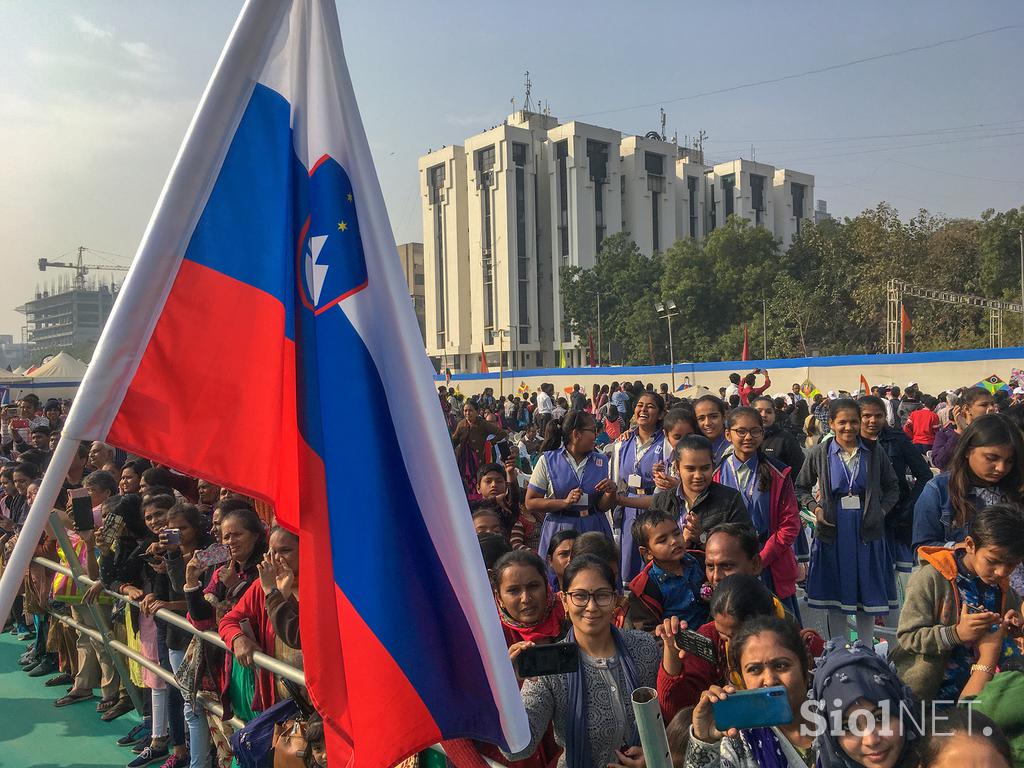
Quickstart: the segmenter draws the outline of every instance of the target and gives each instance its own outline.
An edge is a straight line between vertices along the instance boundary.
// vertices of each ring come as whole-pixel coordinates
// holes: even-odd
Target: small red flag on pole
[[[481,346],[480,369],[480,373],[489,373],[486,356],[484,350],[484,346],[482,342]]]
[[[747,325],[744,325],[743,345],[741,355],[741,360],[745,361],[749,359],[748,330]]]

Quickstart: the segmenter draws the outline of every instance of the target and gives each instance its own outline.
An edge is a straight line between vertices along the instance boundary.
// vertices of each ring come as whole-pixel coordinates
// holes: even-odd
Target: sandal
[[[62,707],[84,701],[93,699],[94,695],[92,691],[86,691],[78,692],[72,691],[54,702],[54,707]]]
[[[134,711],[134,706],[130,698],[125,697],[120,699],[110,708],[101,714],[101,720],[105,722],[109,722],[129,712]]]
[[[96,705],[96,713],[102,713],[107,711],[117,704],[120,699],[116,697],[114,698],[104,698]]]

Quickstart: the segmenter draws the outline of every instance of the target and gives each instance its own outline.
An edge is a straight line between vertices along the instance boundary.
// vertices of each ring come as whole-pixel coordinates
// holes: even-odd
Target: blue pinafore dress
[[[659,430],[648,442],[642,445],[638,443],[638,435],[635,434],[618,448],[619,453],[618,468],[620,486],[627,486],[626,494],[630,496],[652,496],[655,490],[654,465],[664,460],[665,441],[663,432]],[[621,510],[620,558],[620,572],[623,583],[628,584],[643,569],[644,563],[632,535],[632,525],[640,510],[635,507],[624,506]],[[629,478],[634,475],[638,476],[640,480],[639,487],[629,487]]]
[[[837,528],[834,542],[826,543],[816,536],[812,545],[807,584],[807,602],[811,607],[821,609],[841,609],[845,614],[866,613],[884,614],[899,607],[893,563],[885,537],[866,543],[861,540],[860,527],[868,478],[867,448],[861,443],[851,472],[840,457],[839,445],[832,440],[828,447],[829,478],[819,478],[819,482],[830,490],[835,511]],[[843,508],[843,497],[856,498],[858,508]]]
[[[606,514],[598,509],[597,504],[599,497],[595,487],[608,477],[608,458],[594,450],[577,470],[564,447],[543,453],[549,482],[548,488],[531,487],[551,498],[565,498],[574,489],[579,488],[588,498],[586,506],[582,505],[575,509],[547,513],[542,524],[538,548],[542,557],[546,557],[548,546],[553,536],[561,530],[574,529],[581,533],[600,531],[612,539],[611,527]]]
[[[750,468],[750,476],[742,488],[737,475],[740,463],[734,455],[729,454],[723,459],[719,472],[719,482],[740,492],[743,498],[762,548],[771,534],[770,489],[759,490],[758,468],[761,457],[755,454],[747,463]],[[788,611],[800,622],[802,618],[800,613],[798,601],[795,594],[787,598],[778,598]],[[769,567],[764,567],[760,575],[761,582],[774,594],[775,590],[774,582]]]

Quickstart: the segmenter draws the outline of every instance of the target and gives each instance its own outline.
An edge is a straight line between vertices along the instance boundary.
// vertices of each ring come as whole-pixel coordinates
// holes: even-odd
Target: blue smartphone
[[[731,728],[744,729],[782,725],[791,723],[793,716],[786,689],[783,685],[749,690],[741,690],[731,694],[724,700],[712,704],[715,727],[724,732]]]

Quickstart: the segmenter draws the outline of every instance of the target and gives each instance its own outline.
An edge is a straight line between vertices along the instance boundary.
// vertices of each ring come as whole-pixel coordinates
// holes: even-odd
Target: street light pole
[[[601,312],[601,291],[596,291],[597,301],[597,310],[598,332],[598,342],[597,346],[598,354],[597,364],[600,365],[600,357],[602,346],[602,335]],[[1022,297],[1024,297],[1024,272],[1022,272]]]
[[[1021,278],[1021,301],[1023,307],[1024,305],[1024,229],[1019,230],[1020,248]],[[1022,328],[1024,328],[1024,312],[1022,312]]]
[[[674,350],[672,336],[672,329],[671,318],[678,315],[676,303],[672,300],[668,300],[664,303],[658,301],[655,305],[656,310],[662,319],[666,319],[668,326],[670,362],[671,391],[675,393],[674,360]]]

